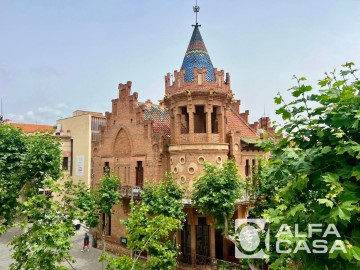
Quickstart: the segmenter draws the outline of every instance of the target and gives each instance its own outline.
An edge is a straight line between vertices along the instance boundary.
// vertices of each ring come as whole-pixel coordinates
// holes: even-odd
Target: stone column
[[[193,107],[190,103],[187,108],[187,110],[189,114],[189,142],[192,143],[194,142],[194,112]]]
[[[170,111],[170,124],[171,134],[173,134],[173,136],[171,136],[171,143],[174,144],[176,143],[176,108],[171,108]]]
[[[175,132],[175,142],[177,145],[180,141],[181,131],[181,122],[180,124],[181,118],[181,114],[179,114],[179,108],[177,107],[175,108],[174,109],[175,126],[174,124]]]
[[[219,108],[218,117],[218,128],[220,140],[220,143],[224,143],[225,141],[224,137],[225,131],[225,125],[224,121],[225,115],[225,109],[222,107]]]
[[[192,222],[190,225],[191,244],[191,263],[195,268],[196,262],[196,226],[195,222]]]
[[[210,250],[210,256],[211,258],[215,258],[216,256],[216,247],[215,228],[215,224],[214,220],[211,219],[211,222],[210,219],[210,218],[207,219],[209,220],[208,225],[210,226],[209,229]]]
[[[212,130],[211,121],[211,117],[212,109],[213,111],[212,105],[207,105],[206,116],[206,128],[207,138],[207,142],[212,142]]]
[[[228,247],[229,243],[229,242],[230,241],[225,238],[223,238],[223,256],[225,261],[229,259],[229,251]]]

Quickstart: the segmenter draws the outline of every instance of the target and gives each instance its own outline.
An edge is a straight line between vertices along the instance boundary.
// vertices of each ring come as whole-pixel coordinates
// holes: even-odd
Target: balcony
[[[52,190],[48,189],[39,188],[38,193],[38,194],[42,194],[46,197],[48,198],[52,198],[53,197],[52,192]]]
[[[246,190],[245,190],[240,198],[235,201],[236,204],[241,205],[245,204],[249,204],[250,202],[255,200],[255,194],[253,192]]]
[[[208,135],[207,133],[194,133],[194,142],[197,143],[220,143],[220,135],[216,133],[211,133],[211,136],[209,140]],[[187,132],[187,134],[181,134],[178,139],[177,138],[178,143],[183,144],[190,143],[190,136]]]
[[[141,197],[141,195],[142,187],[138,186],[125,185],[121,185],[120,188],[121,192],[121,196],[122,198],[133,199],[140,199]]]

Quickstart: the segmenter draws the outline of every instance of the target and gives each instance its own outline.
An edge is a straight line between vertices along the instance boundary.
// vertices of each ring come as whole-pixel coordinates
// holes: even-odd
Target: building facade
[[[70,178],[75,184],[82,180],[89,188],[91,185],[92,174],[91,153],[92,144],[99,140],[100,132],[100,126],[105,125],[105,119],[104,115],[100,113],[77,110],[74,112],[72,117],[57,120],[57,125],[55,134],[61,138],[62,148],[62,167],[65,180]]]
[[[243,178],[251,177],[252,168],[256,165],[257,157],[264,154],[255,145],[261,138],[262,132],[275,133],[268,117],[262,117],[259,122],[248,123],[249,111],[240,112],[240,100],[236,100],[231,89],[231,79],[229,74],[214,68],[200,33],[199,25],[196,24],[180,71],[175,71],[173,77],[169,72],[165,77],[165,98],[158,104],[154,104],[149,100],[140,103],[137,92],[132,92],[132,82],[118,85],[118,98],[112,100],[112,111],[106,113],[106,125],[101,129],[100,140],[93,144],[92,153],[94,169],[94,183],[97,184],[107,168],[113,173],[122,179],[122,188],[123,197],[122,204],[114,207],[114,214],[108,219],[107,240],[117,244],[124,252],[127,246],[119,241],[121,237],[126,238],[126,230],[118,221],[127,218],[130,211],[129,203],[131,198],[137,197],[145,181],[154,182],[161,181],[167,172],[172,172],[179,184],[187,189],[189,199],[193,183],[203,171],[203,165],[205,161],[220,165],[229,158],[234,159]],[[184,229],[178,233],[176,238],[181,247],[184,263],[195,265],[201,257],[234,260],[235,249],[233,244],[223,239],[221,232],[215,229],[215,221],[212,217],[199,214],[196,208],[191,206],[188,198],[183,200],[187,217]],[[234,218],[247,217],[247,194],[238,200]]]

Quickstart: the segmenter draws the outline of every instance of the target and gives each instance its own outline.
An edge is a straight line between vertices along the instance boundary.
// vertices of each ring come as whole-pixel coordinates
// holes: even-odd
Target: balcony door
[[[137,161],[136,174],[136,186],[143,187],[144,177],[144,173],[143,162],[141,161]]]
[[[210,257],[210,253],[209,234],[209,225],[207,225],[207,219],[204,217],[200,217],[198,220],[198,224],[196,227],[196,254],[201,256]]]

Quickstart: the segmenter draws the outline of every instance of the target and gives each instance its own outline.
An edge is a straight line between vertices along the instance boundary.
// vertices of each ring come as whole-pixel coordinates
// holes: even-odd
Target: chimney
[[[245,112],[244,113],[240,113],[240,116],[248,123],[249,110],[245,110]]]

